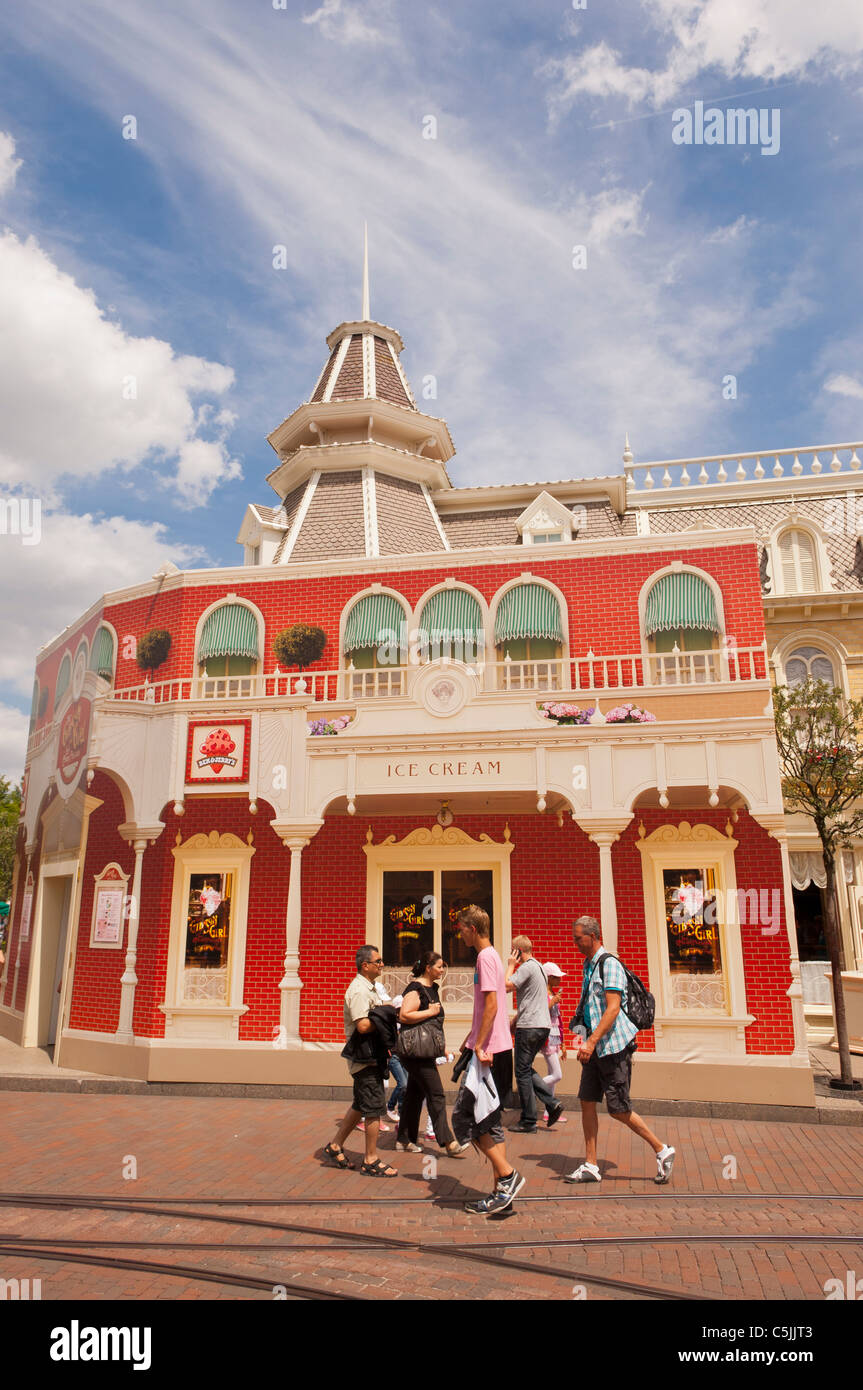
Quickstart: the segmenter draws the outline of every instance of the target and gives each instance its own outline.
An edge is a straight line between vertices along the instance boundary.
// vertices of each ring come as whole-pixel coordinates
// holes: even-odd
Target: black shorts
[[[367,1120],[379,1118],[385,1112],[385,1090],[378,1066],[373,1064],[353,1075],[353,1095],[352,1108],[360,1113]]]
[[[580,1100],[598,1103],[605,1095],[608,1113],[629,1113],[632,1109],[630,1090],[632,1058],[636,1045],[634,1041],[621,1051],[601,1058],[595,1051],[587,1063],[583,1064],[582,1073],[578,1094]]]

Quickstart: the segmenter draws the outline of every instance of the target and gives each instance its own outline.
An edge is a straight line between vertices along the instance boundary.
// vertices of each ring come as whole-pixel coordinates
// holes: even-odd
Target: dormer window
[[[578,528],[578,522],[572,511],[564,504],[547,492],[543,491],[529,505],[515,521],[524,545],[568,542],[573,539],[573,534]]]

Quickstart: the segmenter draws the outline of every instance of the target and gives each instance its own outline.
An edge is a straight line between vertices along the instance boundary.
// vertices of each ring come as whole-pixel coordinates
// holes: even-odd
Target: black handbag
[[[403,1026],[400,1032],[395,1052],[400,1058],[415,1059],[434,1059],[446,1053],[446,1046],[443,1027],[436,1019],[428,1019],[414,1025]]]

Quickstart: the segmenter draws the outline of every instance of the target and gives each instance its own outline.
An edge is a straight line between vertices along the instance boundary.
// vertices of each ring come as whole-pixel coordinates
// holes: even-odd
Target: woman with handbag
[[[441,954],[427,950],[413,966],[413,977],[405,988],[399,1016],[402,1025],[397,1050],[407,1072],[408,1082],[400,1117],[396,1143],[397,1151],[422,1152],[417,1140],[421,1109],[425,1100],[437,1141],[450,1157],[460,1157],[468,1146],[463,1146],[455,1139],[447,1121],[445,1097],[436,1058],[446,1052],[443,1027],[444,1013],[440,1003],[438,982],[445,968]]]

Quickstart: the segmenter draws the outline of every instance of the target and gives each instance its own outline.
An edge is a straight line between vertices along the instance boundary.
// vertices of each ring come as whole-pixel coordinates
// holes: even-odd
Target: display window
[[[231,920],[234,876],[232,872],[191,873],[189,884],[183,989],[183,996],[185,1000],[210,999],[227,998],[228,963],[231,940]]]

